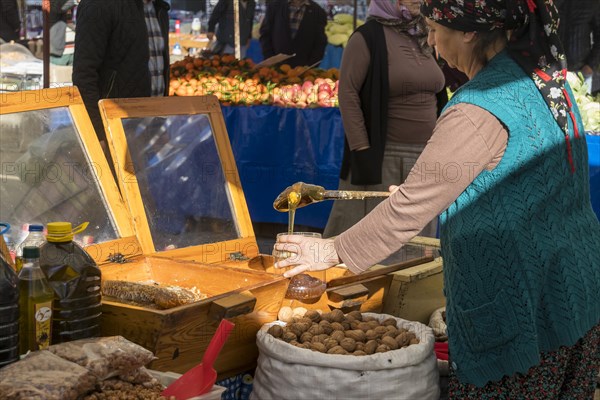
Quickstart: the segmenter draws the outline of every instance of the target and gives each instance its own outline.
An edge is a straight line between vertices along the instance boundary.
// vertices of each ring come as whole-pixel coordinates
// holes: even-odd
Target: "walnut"
[[[384,344],[382,344],[377,347],[375,352],[378,353],[383,353],[391,350],[390,347]]]
[[[409,341],[416,338],[416,335],[412,332],[408,331],[407,333],[407,337]]]
[[[293,340],[289,342],[289,344],[297,347],[297,346],[301,344],[298,341],[294,340]]]
[[[406,346],[410,342],[410,338],[408,336],[408,332],[402,332],[398,336],[397,335],[395,339],[398,345],[398,347],[402,347]]]
[[[333,331],[330,337],[333,339],[334,339],[339,342],[340,342],[346,337],[343,331],[337,330],[335,331]]]
[[[345,336],[353,339],[356,341],[360,342],[364,342],[366,338],[366,333],[361,330],[348,330],[350,331],[345,331]]]
[[[388,332],[386,328],[387,327],[382,326],[378,326],[373,329],[378,335],[383,336],[383,334],[387,333]]]
[[[381,338],[381,344],[384,344],[388,346],[391,350],[395,350],[398,349],[398,345],[397,341],[393,338],[388,336]]]
[[[410,340],[409,345],[419,344],[420,343],[419,339],[415,338],[414,338]]]
[[[380,335],[374,330],[368,330],[365,334],[367,340],[375,340],[380,338]]]
[[[335,340],[330,338],[328,339],[327,339],[323,342],[328,350],[339,345],[339,343]]]
[[[371,340],[367,342],[364,347],[364,350],[368,355],[373,354],[374,354],[378,346],[378,344],[376,340]]]
[[[300,338],[300,342],[303,343],[309,343],[312,341],[313,337],[313,335],[312,334],[308,332],[304,332],[301,336]]]
[[[356,346],[355,351],[360,350],[364,350],[365,344],[361,342],[356,342]]]
[[[331,326],[334,331],[344,331],[344,328],[342,324],[338,322],[335,322],[331,323]]]
[[[319,322],[319,325],[323,331],[323,333],[330,335],[333,330],[333,328],[330,322],[326,320],[323,320]]]
[[[287,342],[289,343],[290,342],[293,340],[297,340],[297,336],[292,332],[289,331],[284,333],[282,339]]]
[[[285,306],[279,310],[278,317],[279,320],[287,323],[291,321],[293,314],[291,307]]]
[[[400,333],[399,332],[398,330],[395,326],[389,325],[387,325],[386,328],[388,332],[393,333],[394,337],[395,336]]]
[[[356,321],[356,319],[352,316],[348,314],[345,317],[344,321],[345,321],[349,323],[354,322],[352,321]]]
[[[303,317],[297,322],[301,323],[309,325],[308,326],[308,327],[312,326],[313,322],[310,318],[304,317]]]
[[[371,316],[363,316],[362,321],[365,322],[369,322],[374,321],[378,323],[379,325],[379,321],[375,318]]]
[[[351,326],[349,322],[344,320],[344,321],[341,322],[341,323],[343,330],[350,330],[351,328]]]
[[[314,335],[319,335],[324,333],[323,330],[320,325],[316,324],[313,324],[308,330],[308,332]]]
[[[335,322],[333,320],[333,315],[332,317],[331,313],[323,313],[321,316],[321,321]]]
[[[327,352],[327,348],[326,347],[323,343],[318,342],[314,342],[310,344],[310,349],[314,351],[319,351],[317,352],[325,353]]]
[[[268,329],[267,333],[271,335],[276,338],[281,338],[283,335],[283,328],[279,325],[273,325]]]
[[[361,321],[363,320],[362,315],[363,314],[359,311],[353,311],[349,313],[348,312],[348,316],[350,316],[354,318],[356,320]]]
[[[324,343],[328,338],[329,340],[330,336],[326,334],[321,334],[316,336],[318,337],[318,338],[321,343]]]
[[[381,339],[386,338],[384,337],[389,337],[395,340],[395,339],[397,335],[398,334],[395,334],[391,332],[386,332],[386,333],[382,335]]]
[[[362,322],[358,324],[358,329],[363,330],[361,331],[366,332],[371,329],[370,325],[366,322]]]
[[[367,353],[361,350],[357,350],[353,352],[352,355],[357,356],[366,356],[367,354]]]
[[[292,310],[293,314],[292,316],[294,317],[301,318],[305,315],[308,310],[306,308],[302,307],[297,307]]]
[[[336,346],[331,348],[327,351],[327,354],[334,354],[343,355],[347,354],[347,351],[345,350],[340,346]]]
[[[295,336],[299,337],[301,336],[303,332],[300,327],[299,325],[301,324],[297,323],[292,323],[287,326],[288,329],[286,329],[290,332],[294,333]]]
[[[308,310],[306,314],[304,316],[305,318],[309,318],[312,322],[316,322],[317,323],[321,320],[321,316],[318,311],[314,310]]]
[[[331,322],[342,322],[344,319],[344,314],[341,310],[337,309],[334,310],[330,312],[332,320]]]
[[[349,338],[345,338],[339,343],[341,347],[345,349],[346,351],[351,352],[355,351],[356,347],[356,341],[353,339]]]
[[[355,330],[356,329],[360,329],[360,325],[361,321],[355,320],[351,322],[350,321],[350,325],[351,329]]]
[[[375,320],[372,320],[367,322],[368,326],[369,324],[370,329],[374,329],[380,326],[379,321]]]
[[[390,326],[397,327],[397,320],[394,318],[388,318],[381,322],[381,325],[386,326]]]

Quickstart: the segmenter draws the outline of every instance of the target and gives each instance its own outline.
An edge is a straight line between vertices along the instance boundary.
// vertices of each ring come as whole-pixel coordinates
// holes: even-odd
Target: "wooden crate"
[[[287,281],[282,277],[244,269],[237,269],[212,265],[204,265],[187,261],[140,256],[125,264],[109,264],[102,266],[103,279],[120,280],[135,282],[153,281],[190,289],[194,287],[209,297],[204,300],[166,310],[159,310],[113,302],[106,298],[103,302],[102,327],[103,335],[122,335],[154,352],[158,359],[152,362],[151,368],[162,371],[185,372],[200,361],[205,350],[221,319],[226,318],[237,324],[218,358],[215,366],[221,377],[230,376],[242,370],[252,368],[258,355],[255,340],[256,331],[265,323],[275,320],[287,287]]]
[[[418,321],[427,324],[432,313],[438,308],[445,306],[445,297],[443,293],[443,262],[440,256],[434,260],[434,261],[393,273],[390,287],[384,303],[383,313],[393,315],[407,320]]]

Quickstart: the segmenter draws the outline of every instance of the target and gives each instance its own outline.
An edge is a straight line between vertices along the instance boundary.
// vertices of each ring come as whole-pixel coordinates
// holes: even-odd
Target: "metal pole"
[[[43,0],[42,4],[43,18],[43,88],[49,88],[50,82],[50,31],[49,20],[50,4],[50,0]]]
[[[353,18],[353,30],[356,30],[357,26],[357,0],[354,0]]]
[[[236,59],[240,59],[241,55],[240,30],[239,32],[240,27],[239,18],[239,0],[233,0],[234,23],[234,35],[235,55]]]

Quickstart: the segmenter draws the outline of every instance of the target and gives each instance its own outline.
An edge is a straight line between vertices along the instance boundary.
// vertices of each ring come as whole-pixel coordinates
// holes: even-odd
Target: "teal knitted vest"
[[[576,139],[570,126],[572,154],[576,171],[571,174],[564,135],[531,78],[503,51],[454,95],[447,107],[460,103],[474,104],[492,113],[507,127],[509,137],[505,155],[494,170],[482,172],[441,216],[441,237],[450,352],[459,380],[479,386],[518,373],[524,373],[540,361],[540,352],[553,351],[562,345],[571,346],[600,321],[600,224],[593,213],[590,202],[587,152],[584,131],[578,111],[574,106],[579,125],[580,138]]]

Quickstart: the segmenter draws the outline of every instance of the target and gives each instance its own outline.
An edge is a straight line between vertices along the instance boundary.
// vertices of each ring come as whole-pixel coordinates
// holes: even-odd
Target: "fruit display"
[[[336,46],[341,46],[345,47],[349,38],[354,30],[353,24],[354,20],[352,15],[343,13],[335,14],[332,21],[329,21],[326,26],[326,33],[329,43]],[[361,20],[357,20],[357,27],[365,23]]]
[[[345,315],[341,310],[335,310],[322,314],[315,310],[308,310],[302,315],[298,312],[293,313],[293,316],[285,326],[274,325],[269,328],[267,333],[294,346],[322,353],[330,354],[363,356],[395,350],[420,343],[415,334],[406,329],[397,327],[397,321],[394,317],[386,319],[381,322],[374,317],[364,316],[360,311],[354,311]]]
[[[587,93],[587,87],[581,74],[578,75],[572,72],[568,72],[567,79],[573,91],[575,99],[578,105],[586,132],[598,135],[600,134],[600,94],[593,97]]]
[[[187,57],[171,65],[169,95],[174,96],[198,96],[210,94],[215,95],[223,105],[258,105],[262,104],[286,107],[304,108],[311,107],[338,107],[338,83],[339,71],[334,68],[326,70],[316,68],[300,67],[293,68],[286,64],[257,68],[251,59],[238,60],[232,55],[214,55],[209,58],[201,58]]]

